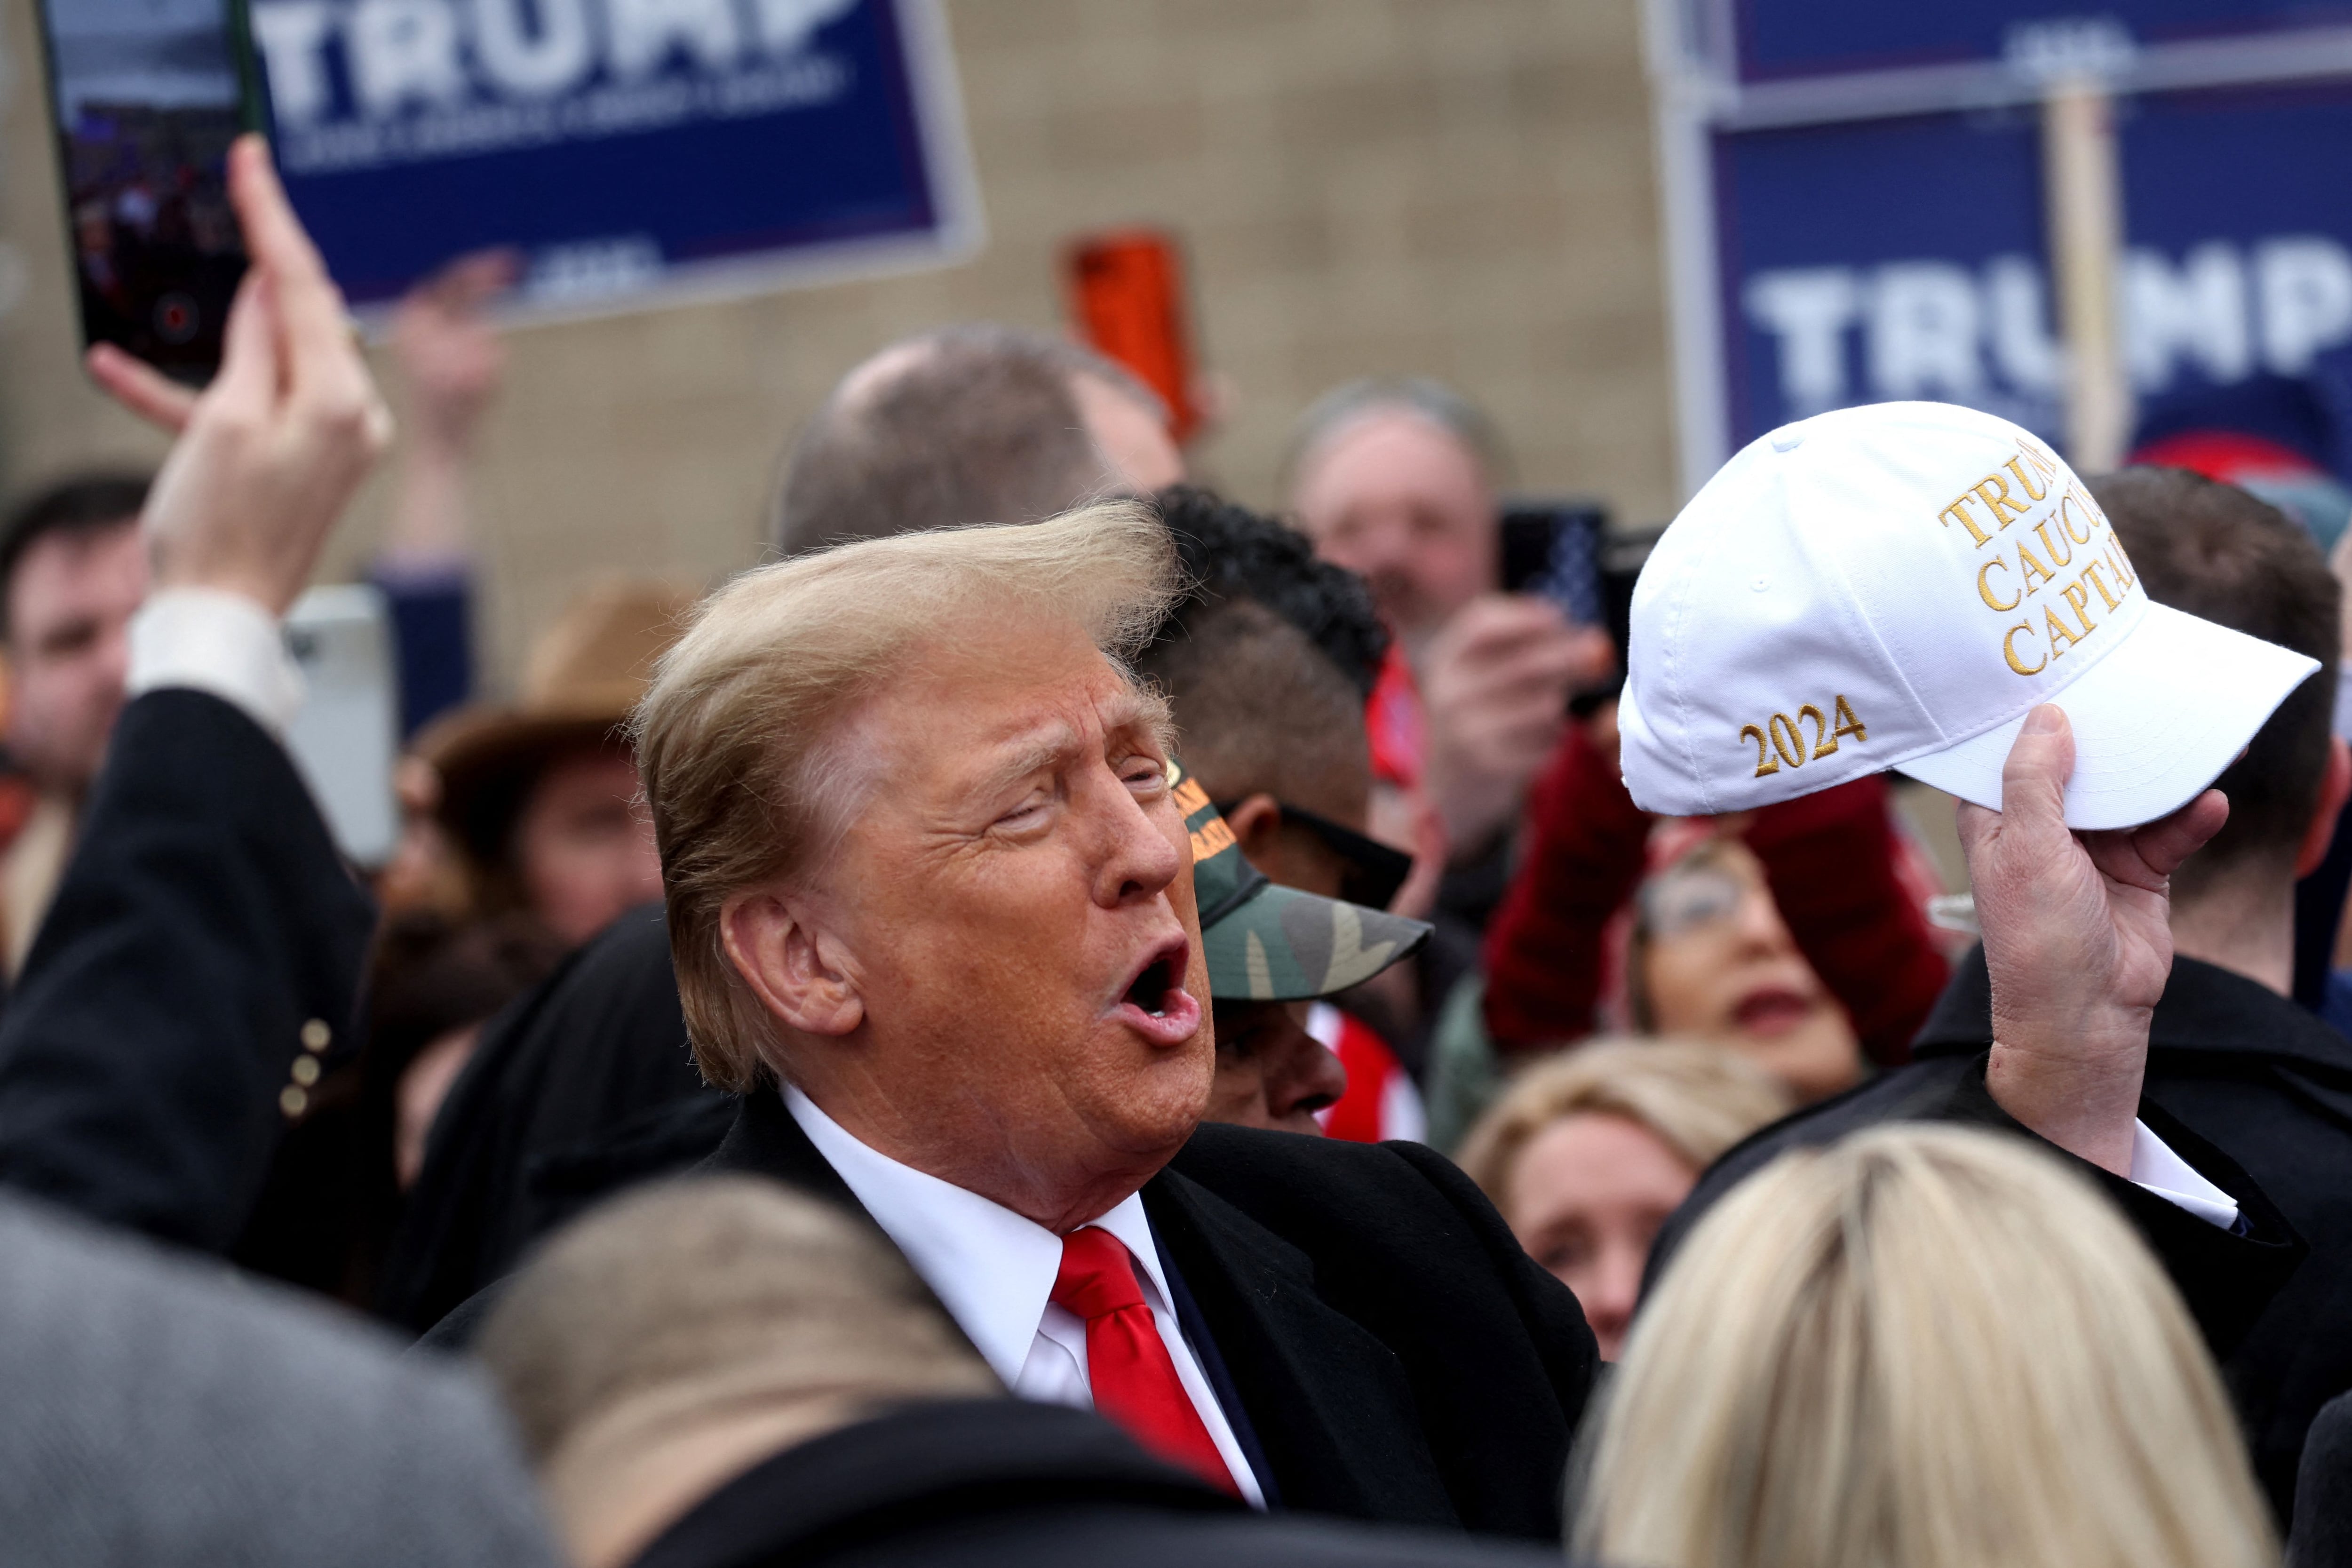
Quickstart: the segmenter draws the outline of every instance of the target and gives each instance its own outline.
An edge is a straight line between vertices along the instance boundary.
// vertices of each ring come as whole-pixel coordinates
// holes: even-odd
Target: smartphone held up
[[[108,342],[181,380],[202,384],[219,365],[224,325],[247,258],[226,190],[226,162],[229,143],[261,120],[258,91],[245,41],[242,0],[38,0],[53,129],[66,206],[67,230],[85,347]]]

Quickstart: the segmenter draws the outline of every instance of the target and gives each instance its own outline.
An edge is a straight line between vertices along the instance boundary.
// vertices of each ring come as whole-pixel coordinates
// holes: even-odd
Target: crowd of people
[[[2152,600],[2315,661],[2208,792],[2145,825],[2070,830],[2068,719],[2036,707],[2007,752],[2000,812],[1959,808],[1968,883],[1947,885],[1918,787],[1882,772],[1702,816],[1644,811],[1620,760],[1627,654],[1609,627],[1501,581],[1504,443],[1473,403],[1424,379],[1339,387],[1299,421],[1276,517],[1197,485],[1150,388],[1087,348],[1004,325],[958,324],[880,348],[790,437],[761,560],[715,585],[617,577],[587,587],[535,641],[509,699],[478,690],[466,473],[502,358],[483,308],[512,277],[508,258],[467,259],[405,304],[394,340],[402,432],[393,526],[372,572],[396,635],[404,835],[382,866],[346,861],[283,744],[303,692],[280,624],[394,423],[258,142],[234,150],[230,188],[251,256],[217,378],[199,395],[103,348],[92,375],[175,438],[160,472],[85,474],[24,500],[0,531],[0,637],[9,669],[0,856],[0,1532],[10,1562],[639,1565],[1559,1562],[1739,1568],[2352,1563],[2352,1054],[2298,956],[2336,952],[2352,861],[2343,591],[2308,528],[2238,487],[2176,468],[2129,466],[2082,487]]]

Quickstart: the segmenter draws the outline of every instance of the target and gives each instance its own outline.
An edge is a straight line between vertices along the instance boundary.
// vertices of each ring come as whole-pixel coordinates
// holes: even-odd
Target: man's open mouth
[[[1186,945],[1180,942],[1171,948],[1155,955],[1129,985],[1122,999],[1154,1017],[1165,1017],[1171,995],[1181,988],[1183,977],[1181,967]]]
[[[1176,1046],[1192,1037],[1203,1021],[1203,1004],[1184,988],[1190,959],[1190,943],[1181,936],[1173,938],[1153,951],[1120,994],[1114,1009],[1126,1024],[1156,1046]]]

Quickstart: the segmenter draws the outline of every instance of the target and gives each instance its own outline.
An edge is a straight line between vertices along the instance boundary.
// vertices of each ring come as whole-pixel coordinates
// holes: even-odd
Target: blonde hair
[[[1606,1407],[1587,1435],[1590,1467],[1573,1538],[1579,1550],[1610,1561],[1693,1568],[2249,1568],[2279,1556],[2213,1364],[2173,1287],[2125,1222],[2088,1184],[2022,1142],[1990,1131],[1901,1124],[1784,1156],[1733,1191],[1697,1226],[1636,1321]]]
[[[1517,1075],[1472,1129],[1458,1157],[1460,1165],[1499,1208],[1504,1205],[1512,1173],[1528,1143],[1552,1123],[1577,1114],[1615,1115],[1645,1129],[1696,1171],[1703,1171],[1735,1143],[1793,1109],[1793,1098],[1786,1087],[1758,1066],[1726,1048],[1693,1041],[1605,1038],[1579,1046],[1541,1059]]]
[[[761,1399],[938,1397],[999,1393],[1000,1385],[902,1259],[867,1226],[831,1204],[772,1183],[725,1176],[665,1182],[624,1196],[559,1233],[520,1274],[486,1321],[478,1348],[536,1463],[597,1429],[647,1427],[739,1409]]]
[[[661,665],[633,721],[638,758],[661,855],[673,958],[689,1036],[704,1076],[720,1088],[745,1093],[762,1079],[761,1043],[773,1041],[770,1016],[724,954],[720,910],[730,897],[757,884],[818,867],[846,820],[851,760],[831,743],[847,713],[919,649],[981,616],[997,624],[1024,616],[1081,628],[1117,663],[1147,637],[1182,587],[1177,559],[1163,526],[1139,502],[1109,502],[1082,508],[1038,524],[939,530],[866,540],[743,573],[711,596]]]

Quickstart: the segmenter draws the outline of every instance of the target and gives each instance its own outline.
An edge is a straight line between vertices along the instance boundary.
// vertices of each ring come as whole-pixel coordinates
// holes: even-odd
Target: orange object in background
[[[1199,427],[1202,415],[1193,396],[1194,364],[1187,317],[1182,256],[1174,237],[1161,230],[1137,227],[1082,237],[1066,247],[1064,270],[1072,316],[1086,342],[1129,370],[1161,396],[1169,409],[1171,436],[1181,445]]]

